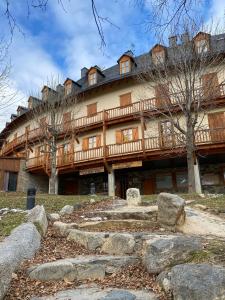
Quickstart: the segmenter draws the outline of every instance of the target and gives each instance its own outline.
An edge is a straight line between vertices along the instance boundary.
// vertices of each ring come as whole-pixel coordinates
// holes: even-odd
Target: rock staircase
[[[81,285],[76,288],[59,292],[53,295],[41,297],[33,297],[32,300],[71,300],[75,299],[84,300],[155,300],[168,299],[161,293],[150,290],[133,289],[103,288],[95,284],[95,279],[102,280],[112,275],[116,276],[123,269],[140,264],[151,274],[158,275],[158,283],[170,294],[174,294],[176,299],[193,299],[224,300],[225,288],[225,268],[219,267],[215,269],[199,264],[192,275],[193,280],[191,284],[193,288],[188,297],[182,293],[182,284],[178,290],[173,285],[173,280],[170,276],[170,269],[174,274],[174,278],[185,277],[185,273],[176,273],[184,270],[186,265],[189,272],[193,266],[188,263],[195,253],[202,253],[205,244],[202,237],[167,231],[159,226],[157,222],[157,206],[127,206],[125,201],[119,200],[106,210],[100,210],[83,215],[85,222],[77,223],[64,223],[60,221],[53,222],[53,227],[59,235],[71,242],[81,245],[93,253],[92,255],[82,255],[31,266],[27,271],[29,278],[33,280],[42,282],[51,281],[64,281],[69,282],[78,281]],[[196,287],[200,276],[208,282],[211,275],[216,280],[203,289]],[[183,281],[185,287],[191,282],[187,279]],[[93,222],[93,218],[100,219]],[[179,269],[179,265],[184,266]],[[176,197],[176,206],[178,201]]]

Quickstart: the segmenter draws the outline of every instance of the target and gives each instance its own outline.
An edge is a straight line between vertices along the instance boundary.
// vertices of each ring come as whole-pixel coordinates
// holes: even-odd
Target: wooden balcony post
[[[142,149],[144,158],[146,157],[145,144],[145,138],[144,134],[145,130],[144,118],[143,109],[143,103],[141,100],[140,104],[141,114],[141,129],[142,135],[141,139],[142,137],[141,143],[142,141]]]

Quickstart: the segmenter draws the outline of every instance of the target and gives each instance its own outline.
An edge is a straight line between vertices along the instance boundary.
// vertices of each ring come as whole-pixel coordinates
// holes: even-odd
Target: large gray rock
[[[158,274],[166,269],[166,268],[185,262],[190,259],[193,253],[194,252],[202,249],[202,244],[199,238],[194,237],[180,236],[166,236],[155,235],[151,239],[144,242],[143,249],[143,263],[147,269],[149,273],[153,273]]]
[[[182,225],[185,221],[185,213],[184,209],[185,205],[185,200],[178,196],[173,194],[165,193],[160,193],[158,196],[158,202],[157,200],[158,208],[158,221],[161,226],[167,228],[172,229],[176,229],[177,225]]]
[[[127,188],[126,195],[127,205],[130,206],[137,206],[141,204],[141,199],[140,190],[136,188],[129,188],[128,190]]]
[[[57,221],[53,223],[53,227],[59,235],[63,236],[67,236],[69,233],[71,229],[75,229],[78,228],[78,224],[76,223],[64,223],[60,221]]]
[[[29,268],[28,270],[29,278],[42,281],[48,281],[68,279],[70,282],[76,279],[80,280],[89,279],[104,278],[106,274],[110,274],[116,272],[122,267],[138,263],[139,259],[137,257],[127,256],[107,256],[102,255],[98,256],[78,256],[75,258],[69,258],[43,264]]]
[[[102,250],[104,253],[113,254],[119,255],[130,254],[134,252],[135,240],[133,236],[133,235],[126,233],[117,233],[110,235],[110,236],[105,242],[102,247]]]
[[[215,266],[206,264],[184,264],[173,267],[169,273],[163,272],[158,277],[159,282],[167,293],[172,294],[174,300],[200,300],[204,299],[209,300],[225,300],[225,268],[219,266]]]
[[[98,232],[87,232],[73,229],[69,231],[69,234],[67,238],[68,240],[72,240],[90,250],[95,250],[102,247],[102,246],[105,241],[105,240],[109,235],[109,234]]]
[[[158,298],[154,293],[150,291],[138,290],[118,289],[108,288],[102,289],[101,287],[93,286],[95,287],[90,287],[90,285],[86,286],[85,285],[73,290],[62,291],[58,293],[53,296],[41,297],[42,298],[35,297],[30,300],[69,300],[67,299],[74,300],[90,300],[88,299],[97,300],[157,300]]]
[[[14,229],[9,237],[7,237],[4,241],[0,243],[0,299],[3,299],[6,292],[11,282],[12,274],[19,266],[21,262],[25,259],[29,259],[33,257],[40,246],[41,241],[41,237],[35,226],[30,223],[26,223],[28,224],[23,224]]]
[[[72,214],[74,210],[74,207],[70,205],[68,205],[64,206],[60,211],[59,214],[62,216],[68,214]]]
[[[43,205],[36,205],[30,212],[29,210],[28,217],[28,222],[30,222],[34,224],[40,233],[41,235],[45,235],[47,231],[48,226],[48,222],[45,210]]]

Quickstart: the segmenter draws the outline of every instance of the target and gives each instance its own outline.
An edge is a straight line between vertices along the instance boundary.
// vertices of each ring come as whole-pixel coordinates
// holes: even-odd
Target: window
[[[176,178],[177,186],[180,187],[187,187],[188,185],[188,178],[187,173],[176,173]]]
[[[94,137],[89,137],[89,141],[88,139],[89,143],[88,147],[89,145],[89,149],[96,148],[96,144],[97,140],[96,142],[96,136],[92,136]]]
[[[161,189],[160,190],[164,189],[168,190],[166,189],[171,189],[173,188],[172,177],[170,174],[159,174],[161,175],[156,175],[156,185],[157,189]]]
[[[65,94],[67,95],[71,94],[72,90],[72,83],[71,82],[67,84],[65,88]]]
[[[45,102],[47,100],[48,96],[48,90],[46,87],[43,91],[42,96],[42,98]]]
[[[219,174],[209,173],[207,173],[203,175],[202,178],[202,185],[219,185],[220,183],[220,178]]]
[[[137,141],[138,139],[138,127],[134,128],[130,128],[121,130],[117,130],[116,133],[116,143],[119,144],[128,142],[133,141]]]
[[[97,103],[92,103],[94,104],[87,105],[87,115],[88,117],[93,116],[97,114]]]
[[[154,64],[157,65],[159,64],[163,64],[165,60],[165,52],[163,51],[159,51],[161,52],[154,52],[152,55],[152,59]]]
[[[125,74],[129,72],[130,72],[130,59],[126,59],[128,60],[122,61],[120,63],[120,74]]]
[[[88,76],[89,84],[89,85],[93,85],[97,83],[97,72],[95,71],[91,73],[90,72]]]
[[[132,104],[131,99],[131,93],[125,93],[127,94],[120,95],[120,106],[123,107],[127,106]]]
[[[201,39],[203,40],[197,40],[195,43],[196,48],[196,52],[199,54],[203,54],[208,52],[209,48],[209,44],[207,40],[205,39]]]
[[[64,154],[68,154],[69,152],[69,144],[67,143],[68,144],[64,144],[63,148]]]
[[[123,140],[123,142],[128,142],[133,140],[133,130],[131,129],[124,129],[126,130],[122,130]]]

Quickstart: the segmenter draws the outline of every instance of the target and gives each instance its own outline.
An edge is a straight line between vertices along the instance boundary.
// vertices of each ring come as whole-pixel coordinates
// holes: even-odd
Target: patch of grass
[[[193,206],[197,204],[200,204],[206,206],[206,207],[219,213],[220,212],[225,212],[225,195],[220,195],[222,196],[215,197],[207,196],[204,198],[199,199],[189,205]]]
[[[78,195],[57,195],[41,194],[37,194],[36,197],[36,205],[44,205],[45,208],[47,212],[56,212],[60,210],[63,206],[68,205],[74,205],[78,203],[85,202],[89,201],[92,197],[93,198],[97,201],[99,201],[106,198],[106,196],[100,196]],[[15,208],[26,209],[26,198],[27,198],[25,193],[20,193],[16,192],[6,193],[2,192],[1,194],[0,192],[0,208],[8,207],[9,208]]]
[[[9,235],[12,230],[21,224],[25,222],[26,222],[26,214],[24,213],[9,213],[5,215],[3,215],[1,220],[0,223],[0,239],[4,237],[5,236]]]
[[[225,266],[225,259],[224,255],[225,251],[225,241],[214,239],[207,241],[205,245],[205,249],[193,252],[191,257],[189,261],[187,262],[196,263],[201,263],[205,262],[208,263],[219,264]]]

